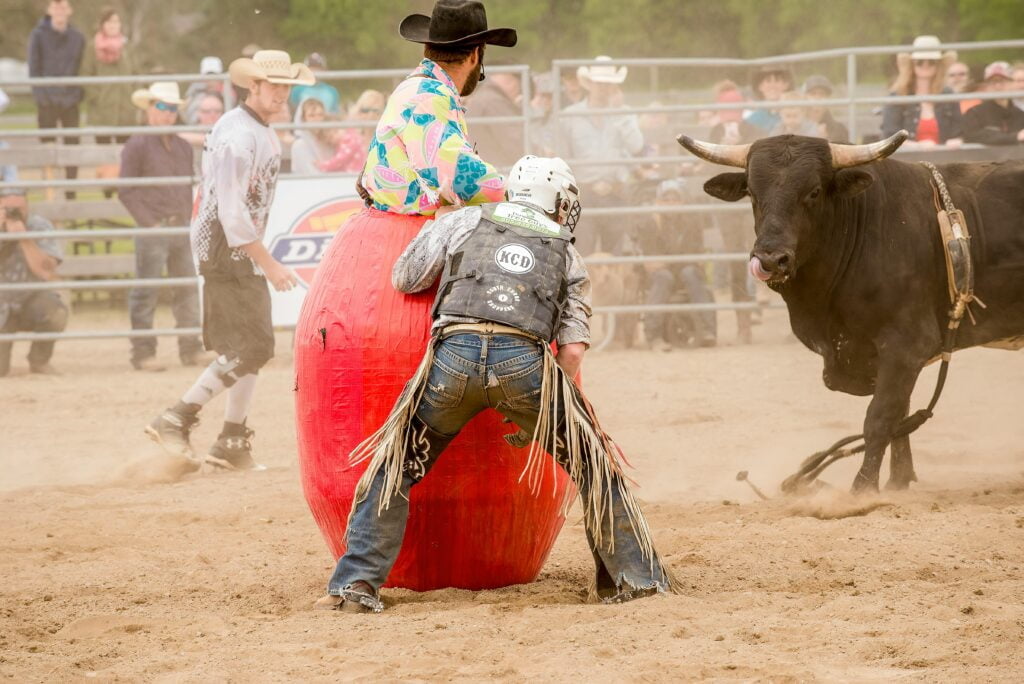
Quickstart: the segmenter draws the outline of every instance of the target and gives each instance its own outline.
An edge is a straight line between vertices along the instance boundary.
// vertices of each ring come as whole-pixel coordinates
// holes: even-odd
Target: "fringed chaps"
[[[572,380],[558,365],[548,345],[540,345],[544,353],[543,374],[539,413],[525,467],[520,478],[539,496],[545,464],[553,470],[563,466],[583,496],[584,522],[597,547],[614,553],[615,543],[612,510],[612,486],[617,487],[638,544],[652,571],[659,566],[671,592],[677,591],[677,581],[656,555],[648,524],[630,488],[622,466],[624,458],[619,448],[600,426],[592,406]],[[415,374],[406,385],[384,424],[355,448],[348,458],[353,466],[369,459],[369,465],[357,484],[349,524],[356,506],[366,500],[371,485],[378,472],[382,470],[387,476],[377,506],[378,514],[389,507],[392,497],[401,494],[404,463],[407,456],[412,432],[410,427],[424,390],[438,340],[434,338],[429,345]],[[576,497],[567,497],[562,514],[567,515]],[[564,423],[565,440],[558,434]]]

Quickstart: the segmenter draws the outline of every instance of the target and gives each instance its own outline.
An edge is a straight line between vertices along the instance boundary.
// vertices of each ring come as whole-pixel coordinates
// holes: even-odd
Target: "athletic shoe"
[[[199,422],[198,415],[182,413],[171,409],[167,409],[153,420],[145,429],[145,433],[164,448],[167,452],[177,456],[193,457],[193,451],[189,441],[191,429]]]
[[[266,470],[266,466],[257,463],[252,456],[252,444],[250,440],[254,435],[254,431],[242,424],[232,429],[226,428],[211,447],[206,459],[207,463],[215,467],[227,470],[246,470],[259,471]]]

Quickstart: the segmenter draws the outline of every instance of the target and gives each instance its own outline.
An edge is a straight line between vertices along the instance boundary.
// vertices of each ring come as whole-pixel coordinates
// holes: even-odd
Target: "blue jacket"
[[[85,43],[83,35],[70,24],[64,32],[59,32],[52,28],[50,16],[45,16],[30,34],[28,53],[29,77],[59,76],[74,76],[78,74]],[[75,86],[47,86],[31,88],[37,105],[44,105],[64,107],[76,106],[84,96],[82,88]]]
[[[921,105],[917,104],[898,104],[886,105],[883,110],[883,119],[881,127],[882,138],[886,138],[903,129],[909,132],[912,140],[916,140],[916,133],[920,119]],[[943,102],[934,104],[935,117],[938,123],[940,143],[945,143],[951,138],[957,138],[962,136],[962,119],[959,102]],[[951,89],[943,88],[943,94],[952,93]]]

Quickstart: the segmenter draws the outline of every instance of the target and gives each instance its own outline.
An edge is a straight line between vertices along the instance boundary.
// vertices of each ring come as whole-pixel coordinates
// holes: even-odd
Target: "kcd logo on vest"
[[[496,265],[503,270],[515,274],[524,274],[529,272],[534,268],[535,262],[534,254],[526,246],[516,243],[511,243],[499,247],[495,254],[494,258]]]
[[[272,242],[269,249],[272,256],[284,265],[294,270],[301,283],[308,287],[326,249],[334,234],[350,216],[363,208],[363,202],[358,199],[331,199],[314,206],[296,219],[285,233],[277,236]]]

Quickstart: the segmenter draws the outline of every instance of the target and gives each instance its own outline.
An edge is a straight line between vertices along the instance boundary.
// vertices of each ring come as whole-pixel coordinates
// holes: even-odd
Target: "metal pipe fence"
[[[782,107],[845,107],[851,138],[856,132],[857,106],[1024,97],[1024,91],[916,96],[857,96],[858,57],[894,54],[914,49],[910,46],[878,46],[858,48],[845,48],[752,59],[709,59],[697,58],[589,60],[556,60],[552,63],[554,84],[552,117],[559,151],[565,148],[561,137],[562,121],[577,116],[766,109]],[[641,108],[614,108],[583,112],[563,111],[560,83],[562,69],[610,64],[653,68],[652,78],[656,83],[658,68],[745,67],[808,62],[835,58],[845,59],[847,96],[815,100],[661,105]],[[137,287],[171,288],[196,285],[200,278],[165,278],[157,279],[109,279],[86,281],[50,281],[43,283],[0,284],[0,291],[118,289]],[[0,131],[0,137],[12,139],[81,137],[100,135],[206,133],[210,127],[181,125],[165,127],[91,127]],[[40,78],[0,80],[0,86],[87,85],[109,83],[141,83],[159,80],[190,82],[221,80],[229,87],[228,75],[177,74],[106,77]],[[586,216],[630,216],[660,214],[717,214],[749,212],[749,203],[695,203],[691,204],[594,208],[585,211]],[[530,151],[532,129],[540,117],[530,112],[531,78],[529,67],[521,65],[489,68],[490,73],[506,72],[520,75],[522,113],[516,116],[469,117],[470,123],[522,125],[525,151]],[[613,329],[616,314],[703,312],[711,310],[757,310],[766,307],[754,301],[690,304],[595,306],[594,313],[609,316]],[[37,188],[132,187],[191,184],[197,179],[183,176],[160,178],[28,181],[0,184],[0,189],[7,187]],[[199,329],[160,329],[131,331],[67,331],[63,333],[26,333],[0,334],[0,342],[127,337],[196,335]],[[588,265],[686,264],[747,261],[748,255],[740,253],[707,253],[697,254],[588,258]],[[62,231],[33,236],[67,240],[94,240],[188,234],[188,227]],[[687,155],[621,159],[569,159],[573,166],[671,164],[694,160]],[[403,78],[410,72],[406,68],[317,72],[319,80]],[[376,125],[372,121],[347,120],[342,121],[274,123],[272,128],[286,130],[310,130],[340,128],[368,128]],[[948,43],[936,49],[977,50],[1024,48],[1024,40]],[[320,178],[351,174],[320,174],[303,176],[282,174],[282,178]],[[0,243],[24,237],[0,233]]]

